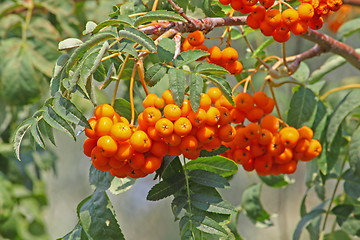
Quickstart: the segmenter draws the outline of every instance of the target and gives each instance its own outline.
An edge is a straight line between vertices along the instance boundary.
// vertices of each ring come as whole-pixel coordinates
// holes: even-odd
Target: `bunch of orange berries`
[[[196,30],[196,31],[189,33],[187,37],[182,44],[182,51],[195,50],[201,50],[208,51],[210,55],[206,58],[208,62],[221,66],[227,70],[232,74],[239,74],[244,69],[240,61],[238,61],[238,53],[235,49],[231,47],[227,47],[222,50],[217,46],[213,46],[208,49],[204,44],[205,37],[202,31]],[[205,57],[197,59],[199,61],[204,60]]]
[[[145,132],[131,126],[126,118],[119,115],[111,105],[103,104],[96,107],[93,117],[88,120],[91,128],[85,128],[85,134],[88,138],[84,142],[83,147],[83,151],[86,156],[91,157],[93,166],[100,171],[109,171],[114,176],[122,178],[129,176],[133,178],[140,178],[152,173],[161,166],[163,157],[153,153],[154,146],[151,140]]]
[[[272,36],[277,42],[286,42],[291,37],[291,32],[295,35],[301,35],[306,33],[309,28],[316,30],[320,29],[323,24],[323,15],[327,15],[331,11],[337,11],[342,4],[342,0],[300,0],[300,4],[296,10],[291,7],[290,5],[286,4],[288,8],[282,11],[274,7],[279,5],[284,6],[284,4],[280,2],[275,2],[275,0],[220,0],[221,4],[226,5],[230,4],[233,9],[238,11],[243,14],[248,14],[247,21],[248,26],[254,29],[260,29],[265,36]]]

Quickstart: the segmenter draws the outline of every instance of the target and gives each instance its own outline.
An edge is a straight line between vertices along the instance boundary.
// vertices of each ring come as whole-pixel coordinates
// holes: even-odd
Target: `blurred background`
[[[82,133],[74,143],[67,135],[55,132],[56,147],[49,144],[49,148],[54,151],[57,158],[55,163],[56,171],[52,170],[47,171],[42,176],[45,183],[45,192],[47,196],[47,206],[42,208],[45,219],[44,223],[50,239],[55,239],[65,235],[74,228],[78,220],[76,208],[79,203],[93,192],[88,179],[91,162],[82,152],[82,144],[85,138]],[[118,195],[109,194],[121,228],[127,240],[143,239],[150,240],[160,240],[179,239],[178,222],[174,222],[174,218],[170,206],[172,197],[156,202],[151,202],[146,200],[147,193],[156,182],[152,175],[143,179],[137,180],[134,186],[125,193]],[[252,240],[263,239],[285,240],[290,239],[295,228],[300,218],[299,207],[303,196],[307,188],[305,184],[306,172],[306,163],[300,163],[295,174],[289,176],[293,183],[285,188],[277,189],[263,186],[261,199],[265,209],[272,215],[274,226],[263,229],[256,226],[241,212],[237,229],[243,238]],[[131,7],[131,1],[116,1],[112,0],[86,1],[71,0],[56,1],[37,1],[48,9],[53,9],[53,12],[42,9],[34,11],[34,15],[39,19],[44,16],[48,19],[58,14],[57,19],[66,19],[64,25],[52,30],[58,34],[51,41],[53,58],[50,65],[54,66],[54,61],[60,53],[56,49],[57,42],[69,37],[85,38],[81,34],[88,19],[98,23],[107,19],[113,5],[124,3],[123,8]],[[255,173],[247,173],[239,166],[239,171],[231,181],[231,188],[220,191],[223,197],[235,206],[240,205],[242,193],[246,187],[252,183],[260,181]],[[27,5],[31,1],[20,1],[0,0],[0,46],[6,39],[18,34],[19,28],[11,24],[16,18],[11,16],[17,14],[12,12],[1,12],[14,2]],[[360,82],[359,72],[350,65],[346,64],[324,78],[327,82],[322,91],[343,83]],[[344,21],[356,16],[359,10],[354,7],[345,7],[343,12],[339,12],[337,16],[329,16],[330,23],[321,30],[333,36],[339,25]],[[287,44],[287,56],[294,55],[311,48],[314,44],[293,36]],[[285,85],[276,89],[276,95],[284,117],[290,102],[292,85]],[[249,54],[243,39],[234,31],[232,46],[239,50],[240,59]],[[305,62],[311,71],[318,68],[331,54],[325,54]],[[104,93],[98,93],[100,102],[110,102],[113,86],[111,85]],[[258,46],[265,40],[255,32],[247,35],[254,46]],[[93,106],[88,102],[83,101],[82,106],[87,118],[93,114]],[[260,86],[265,76],[265,72],[258,72],[253,79],[255,86]],[[310,209],[319,203],[315,194],[310,194],[307,199],[307,203]],[[275,44],[265,51],[281,57],[280,45]],[[160,93],[168,87],[165,79],[163,84],[158,84],[154,89],[150,88],[151,92]],[[125,82],[118,91],[118,97],[126,96],[127,88]],[[346,40],[355,48],[360,47],[360,43],[352,37]],[[222,34],[223,29],[215,29],[208,36],[218,36]],[[244,68],[252,68],[254,61],[243,61]],[[324,195],[329,196],[333,184],[330,180]],[[190,16],[198,18],[205,17],[201,12],[192,12]],[[219,45],[219,41],[215,40],[206,41],[208,46]],[[230,75],[229,80],[232,84],[236,82],[235,78]],[[309,239],[308,234],[304,232],[301,239]],[[41,74],[45,79],[49,79],[49,75]],[[141,99],[137,99],[139,111]],[[30,38],[38,38],[34,33]],[[332,96],[334,102],[339,98]]]

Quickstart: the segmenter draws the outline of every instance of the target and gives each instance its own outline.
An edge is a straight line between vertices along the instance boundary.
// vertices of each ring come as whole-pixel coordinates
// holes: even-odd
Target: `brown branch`
[[[343,4],[346,4],[356,6],[360,6],[360,0],[343,0]]]
[[[185,19],[189,22],[192,23],[193,19],[189,18],[185,13],[184,10],[171,0],[168,0],[168,1],[177,12]]]

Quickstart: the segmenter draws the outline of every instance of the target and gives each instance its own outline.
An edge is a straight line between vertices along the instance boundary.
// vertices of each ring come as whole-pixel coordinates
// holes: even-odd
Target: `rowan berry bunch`
[[[268,114],[272,112],[274,105],[274,100],[270,98],[263,92],[257,92],[252,96],[247,93],[240,93],[235,97],[236,109],[241,114],[241,124],[236,126],[236,135],[233,141],[223,144],[230,149],[222,155],[227,157],[242,165],[246,171],[252,171],[255,169],[258,174],[264,176],[266,175],[291,174],[295,172],[299,160],[308,161],[318,156],[321,152],[322,148],[318,140],[312,139],[313,135],[311,128],[305,126],[298,129],[289,126],[281,127],[281,120],[273,115]],[[243,123],[246,118],[250,123],[245,126]]]
[[[277,42],[286,42],[290,37],[292,32],[295,35],[301,35],[306,33],[308,29],[319,30],[322,26],[324,21],[322,16],[326,15],[331,11],[337,11],[342,4],[342,0],[300,0],[300,5],[295,9],[290,5],[282,1],[268,0],[220,0],[221,4],[226,5],[230,4],[233,9],[238,11],[243,14],[248,14],[247,21],[248,26],[254,29],[260,29],[265,36],[272,36]]]
[[[202,43],[204,43],[205,37],[202,31],[198,30],[195,31],[190,33],[189,33],[187,37],[183,42],[182,45],[182,51],[195,50],[201,50],[206,51],[208,50],[207,46]],[[198,61],[201,61],[205,59],[205,57],[201,58],[199,58]]]
[[[92,163],[97,170],[104,171],[110,171],[111,174],[117,177],[122,178],[129,176],[133,178],[140,178],[152,173],[160,167],[162,163],[162,158],[153,153],[154,144],[145,132],[130,125],[128,120],[116,113],[111,105],[103,104],[96,107],[94,117],[90,118],[89,123],[92,129],[86,128],[84,134],[88,137],[84,142],[83,146],[84,154],[92,159]]]

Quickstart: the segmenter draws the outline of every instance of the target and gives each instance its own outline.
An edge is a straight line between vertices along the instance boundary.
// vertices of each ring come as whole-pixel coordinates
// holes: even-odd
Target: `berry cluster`
[[[215,64],[221,66],[227,70],[232,74],[237,75],[235,74],[240,74],[243,69],[242,63],[238,60],[238,53],[235,49],[231,47],[227,47],[225,48],[221,51],[219,47],[215,46],[213,46],[208,49],[209,54],[210,54],[207,58],[207,62]]]
[[[203,44],[205,39],[205,37],[202,31],[197,30],[188,34],[187,38],[183,41],[181,50],[183,51],[194,50],[201,50],[206,51],[208,50],[207,46]],[[205,59],[205,57],[201,58],[199,58],[198,61],[201,61]]]
[[[265,36],[272,36],[277,42],[285,42],[290,38],[291,32],[295,35],[305,34],[309,28],[316,30],[320,29],[323,24],[323,20],[322,16],[327,14],[331,11],[337,11],[342,4],[342,0],[300,0],[300,4],[296,10],[287,4],[288,8],[282,11],[274,7],[283,3],[276,2],[273,0],[220,0],[221,4],[226,5],[230,4],[233,9],[238,11],[243,14],[248,14],[247,21],[248,26],[254,29],[260,29]]]
[[[145,132],[131,126],[126,118],[122,117],[114,111],[113,107],[107,104],[103,104],[96,107],[95,112],[95,116],[88,120],[92,129],[85,128],[85,134],[88,138],[84,141],[83,150],[85,155],[91,157],[93,166],[100,171],[109,171],[113,175],[120,178],[128,176],[135,178],[145,177],[147,174],[151,174],[161,166],[163,156],[153,153],[154,145],[148,136]]]

